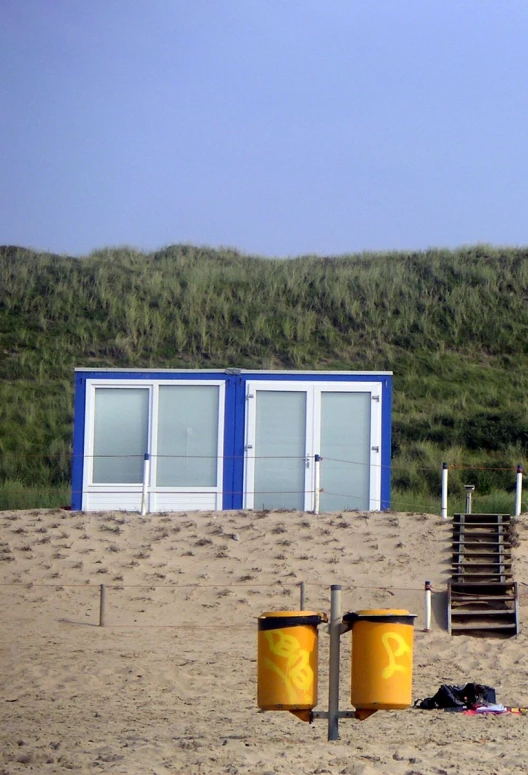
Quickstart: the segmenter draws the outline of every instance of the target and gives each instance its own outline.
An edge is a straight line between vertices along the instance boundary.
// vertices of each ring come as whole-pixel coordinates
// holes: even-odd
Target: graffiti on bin
[[[411,648],[405,640],[400,634],[393,632],[387,632],[382,635],[381,641],[388,657],[388,664],[382,671],[382,678],[389,679],[396,673],[408,673],[410,661],[409,656],[405,660],[406,664],[402,664],[397,661],[400,657],[411,655]]]
[[[268,647],[272,654],[285,660],[283,668],[279,667],[276,662],[267,657],[265,661],[266,667],[277,674],[283,683],[291,703],[302,701],[305,695],[309,696],[314,680],[314,672],[310,664],[310,656],[308,650],[304,649],[296,638],[279,630],[269,630],[265,635]],[[302,699],[298,696],[300,691]]]

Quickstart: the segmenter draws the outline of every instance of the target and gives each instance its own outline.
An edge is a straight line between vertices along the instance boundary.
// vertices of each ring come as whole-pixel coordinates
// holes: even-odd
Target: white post
[[[322,459],[319,454],[315,454],[314,459],[314,514],[319,516],[320,510],[320,463]]]
[[[523,469],[522,465],[518,465],[517,468],[516,485],[515,508],[515,517],[518,517],[520,515],[522,507],[522,489]]]
[[[447,519],[447,502],[448,480],[448,464],[444,462],[442,465],[442,474],[441,497],[441,516],[443,519]]]
[[[425,581],[425,629],[424,627],[425,632],[429,632],[431,628],[431,603],[432,589],[430,581]]]
[[[335,740],[339,739],[339,694],[340,672],[340,655],[341,617],[341,585],[331,585],[331,604],[329,628],[330,641],[329,670],[328,727],[328,740]]]
[[[149,453],[145,453],[144,458],[143,485],[142,493],[141,512],[142,517],[147,514],[149,510],[148,496],[150,477],[150,457]]]
[[[475,485],[465,485],[464,487],[466,495],[466,509],[465,513],[469,516],[472,512],[472,494],[475,489]]]

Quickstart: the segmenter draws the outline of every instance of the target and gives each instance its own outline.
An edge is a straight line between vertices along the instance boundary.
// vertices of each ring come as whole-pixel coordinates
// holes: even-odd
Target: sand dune
[[[413,697],[431,696],[441,683],[481,682],[495,686],[500,703],[528,706],[527,640],[524,633],[509,639],[450,637],[445,630],[445,587],[449,571],[449,524],[430,514],[347,513],[316,516],[297,512],[231,512],[152,515],[146,518],[126,513],[83,514],[58,510],[0,512],[0,640],[2,672],[0,678],[0,775],[19,773],[101,772],[166,775],[170,773],[248,775],[339,773],[350,775],[525,772],[528,767],[528,716],[474,717],[435,711],[379,712],[366,721],[341,720],[339,742],[326,742],[326,721],[307,725],[288,713],[259,713],[256,704],[256,618],[262,611],[297,609],[300,580],[306,583],[306,604],[312,610],[329,611],[329,585],[342,584],[344,610],[372,607],[406,608],[416,614]],[[514,550],[514,574],[523,591],[528,578],[524,517],[519,518],[520,546]],[[435,590],[433,630],[423,633],[423,583],[430,579]],[[319,708],[326,708],[328,637],[321,627]],[[341,708],[349,707],[350,636],[343,636]],[[105,628],[99,627],[99,584],[106,584]]]

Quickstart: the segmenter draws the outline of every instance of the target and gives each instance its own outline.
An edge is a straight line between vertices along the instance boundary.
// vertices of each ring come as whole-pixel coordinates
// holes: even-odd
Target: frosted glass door
[[[320,511],[335,511],[345,509],[369,510],[370,502],[371,407],[372,403],[371,393],[353,392],[333,392],[321,391],[320,453],[323,459],[321,466],[321,486],[323,490],[320,497]]]
[[[93,483],[137,484],[143,481],[144,456],[147,450],[149,395],[149,389],[121,388],[95,388],[93,467]]]
[[[157,452],[157,468],[156,485],[162,487],[216,487],[218,478],[219,386],[188,385],[186,386],[160,386],[159,393]]]
[[[306,449],[306,415],[307,395],[306,391],[257,390],[255,395],[256,405],[256,416],[254,454],[254,508],[285,508],[299,510],[305,509]]]

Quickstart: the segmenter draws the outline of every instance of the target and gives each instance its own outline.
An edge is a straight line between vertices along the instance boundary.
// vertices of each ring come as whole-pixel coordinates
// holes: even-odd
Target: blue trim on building
[[[233,509],[243,509],[244,481],[245,443],[245,428],[247,403],[246,398],[246,375],[236,377],[236,397],[235,410],[234,445],[233,452],[234,456],[233,479]]]
[[[77,372],[75,380],[74,407],[73,449],[72,472],[71,508],[75,511],[82,511],[82,499],[84,460],[86,400],[86,380],[85,375]]]
[[[223,447],[224,451],[223,472],[223,509],[231,509],[236,508],[233,504],[234,476],[234,437],[236,417],[236,383],[233,377],[229,376],[225,379],[225,402],[224,425],[224,443]]]
[[[391,442],[392,400],[392,377],[387,376],[382,379],[382,436],[381,441],[382,445],[381,466],[382,464],[381,477],[381,497],[380,510],[386,510],[390,508],[391,486],[391,461],[392,457]]]

